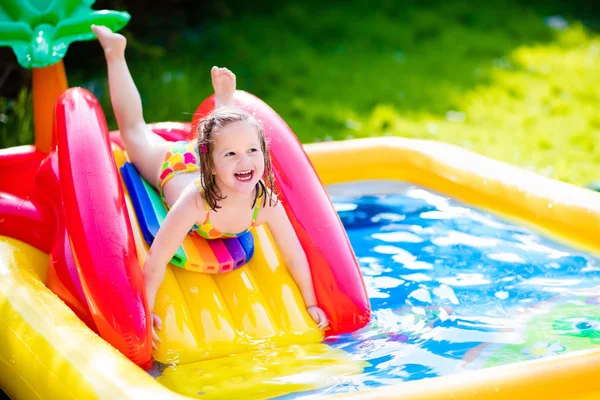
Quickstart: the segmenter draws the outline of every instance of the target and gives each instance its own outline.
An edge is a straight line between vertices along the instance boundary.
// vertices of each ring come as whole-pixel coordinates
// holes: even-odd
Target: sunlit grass
[[[598,177],[600,138],[600,65],[600,41],[598,36],[586,35],[581,26],[576,25],[558,34],[556,40],[548,44],[518,47],[486,69],[490,81],[453,95],[454,104],[445,115],[426,112],[406,111],[392,104],[377,106],[367,118],[356,117],[359,127],[354,135],[389,134],[412,137],[437,139],[459,145],[491,157],[559,179],[579,184],[585,184]]]
[[[321,9],[295,3],[281,6],[269,16],[249,15],[180,32],[167,45],[163,36],[136,37],[127,54],[129,64],[142,96],[147,121],[189,120],[197,105],[211,93],[209,70],[212,65],[228,66],[238,75],[238,87],[259,96],[281,115],[303,142],[385,135],[437,139],[463,146],[479,153],[573,183],[585,184],[597,178],[600,156],[596,149],[596,140],[600,134],[600,38],[576,21],[555,20],[557,27],[550,27],[545,12],[507,0],[484,3],[457,0],[449,1],[382,2],[379,7],[371,7],[372,2],[332,3]],[[101,99],[111,129],[116,128],[107,93],[105,66],[101,58],[82,67],[71,53],[66,63],[72,85],[84,85]],[[164,47],[164,51],[143,52],[143,43]],[[99,46],[92,41],[84,46]]]

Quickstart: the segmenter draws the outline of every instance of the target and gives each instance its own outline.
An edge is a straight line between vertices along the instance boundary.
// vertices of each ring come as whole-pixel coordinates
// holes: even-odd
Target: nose
[[[250,157],[246,154],[240,154],[236,161],[238,161],[236,163],[238,167],[248,166],[252,165],[252,163]]]

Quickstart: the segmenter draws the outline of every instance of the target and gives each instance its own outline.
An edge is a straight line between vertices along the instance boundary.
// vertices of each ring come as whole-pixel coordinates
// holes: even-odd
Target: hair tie
[[[208,148],[207,144],[202,144],[201,147],[201,152],[204,153],[208,153]]]

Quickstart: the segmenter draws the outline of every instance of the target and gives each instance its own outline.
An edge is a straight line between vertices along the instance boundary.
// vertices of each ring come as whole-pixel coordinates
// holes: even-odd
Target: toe
[[[104,26],[100,25],[99,26],[95,26],[95,29],[97,32],[105,34],[112,33],[112,31],[108,28]]]

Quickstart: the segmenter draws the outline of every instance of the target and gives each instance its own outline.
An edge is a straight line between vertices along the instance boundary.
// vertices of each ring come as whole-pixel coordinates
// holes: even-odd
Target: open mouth
[[[243,171],[235,173],[234,174],[235,178],[240,181],[243,182],[247,182],[251,180],[254,174],[254,172],[253,170],[249,170],[247,171]]]

